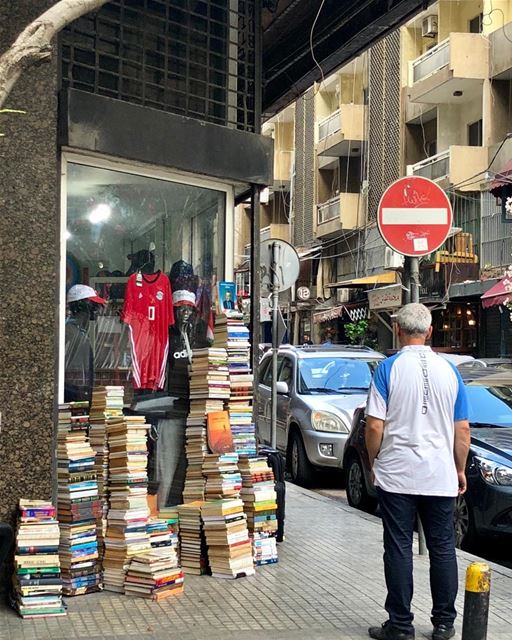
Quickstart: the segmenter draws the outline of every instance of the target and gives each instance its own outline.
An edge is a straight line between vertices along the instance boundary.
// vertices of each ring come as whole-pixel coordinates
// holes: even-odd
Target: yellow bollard
[[[474,562],[468,566],[466,574],[466,580],[464,606],[462,636],[462,640],[486,640],[487,636],[488,617],[489,611],[491,572],[489,567],[486,563],[480,562]]]

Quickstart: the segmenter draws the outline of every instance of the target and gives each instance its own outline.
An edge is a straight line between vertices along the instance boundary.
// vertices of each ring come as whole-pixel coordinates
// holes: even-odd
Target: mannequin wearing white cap
[[[93,320],[98,310],[106,301],[97,294],[95,290],[86,285],[75,285],[68,290],[67,299],[70,314],[66,321],[65,336],[65,402],[84,400],[90,400],[94,381],[94,360],[92,348],[87,333],[88,323]]]

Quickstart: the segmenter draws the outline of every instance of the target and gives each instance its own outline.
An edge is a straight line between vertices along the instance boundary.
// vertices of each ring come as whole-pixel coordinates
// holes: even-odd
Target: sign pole
[[[411,302],[415,303],[419,303],[419,289],[420,285],[419,270],[419,258],[415,257],[410,257],[410,280],[411,298]]]
[[[271,249],[272,253],[271,262],[272,318],[272,371],[271,394],[271,423],[270,427],[271,443],[271,448],[276,449],[277,439],[277,399],[278,345],[278,315],[279,309],[278,305],[279,297],[279,287],[277,270],[278,268],[278,252],[279,248],[277,242],[273,242]]]

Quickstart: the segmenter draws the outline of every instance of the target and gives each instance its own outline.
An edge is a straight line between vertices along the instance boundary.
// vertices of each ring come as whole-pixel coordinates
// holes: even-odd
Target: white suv
[[[345,346],[323,346],[305,347],[281,346],[278,353],[277,447],[286,457],[293,481],[304,486],[311,484],[315,468],[341,469],[345,444],[350,430],[355,409],[365,401],[373,372],[384,355],[367,347]],[[260,441],[270,445],[272,353],[267,351],[260,363],[257,420],[258,436]]]

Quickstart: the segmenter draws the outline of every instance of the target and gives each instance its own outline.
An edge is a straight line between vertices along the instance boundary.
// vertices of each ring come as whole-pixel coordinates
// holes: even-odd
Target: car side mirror
[[[287,395],[289,392],[289,388],[287,383],[283,381],[278,381],[276,384],[276,389],[278,394],[283,395]]]

